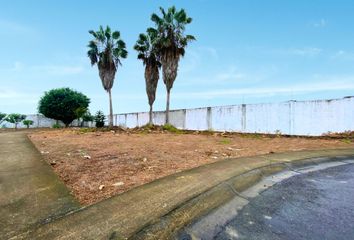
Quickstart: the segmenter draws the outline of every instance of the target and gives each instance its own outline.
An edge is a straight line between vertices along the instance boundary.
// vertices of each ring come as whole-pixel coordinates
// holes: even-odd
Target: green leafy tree
[[[91,115],[90,111],[87,111],[82,117],[83,121],[86,122],[90,122],[94,121],[94,116]]]
[[[77,118],[78,124],[78,126],[82,126],[83,125],[83,121],[82,118],[88,110],[87,108],[81,107],[77,109],[76,108],[75,113]]]
[[[153,104],[155,100],[156,95],[156,91],[159,77],[159,69],[161,66],[157,49],[155,44],[157,40],[158,34],[157,30],[152,28],[147,29],[147,34],[140,34],[138,39],[134,47],[134,48],[138,53],[138,59],[142,60],[145,67],[145,74],[146,91],[150,108],[149,115],[149,124],[152,124]]]
[[[23,124],[26,125],[27,129],[28,128],[32,125],[33,125],[34,122],[31,120],[26,120],[28,119],[24,120],[23,119]]]
[[[3,113],[0,112],[0,121],[4,118],[5,118],[7,114]]]
[[[67,128],[70,123],[74,120],[78,118],[77,111],[78,113],[78,109],[87,109],[91,100],[88,97],[81,93],[73,90],[69,88],[59,88],[57,89],[53,89],[45,93],[43,97],[39,101],[38,111],[45,116],[56,120],[60,120],[64,123]]]
[[[10,123],[13,123],[15,127],[15,129],[17,129],[18,123],[19,123],[25,119],[26,117],[26,115],[24,115],[16,113],[11,113],[13,114],[9,114],[4,120]]]
[[[105,30],[101,25],[98,31],[89,30],[89,33],[95,38],[89,42],[88,47],[89,49],[87,53],[91,61],[91,66],[97,64],[100,78],[102,82],[103,88],[108,92],[109,96],[109,108],[110,112],[109,125],[111,128],[113,125],[113,110],[112,101],[111,90],[113,86],[115,75],[117,71],[119,65],[121,65],[121,59],[126,58],[128,53],[126,49],[126,43],[121,39],[119,30],[112,32],[108,25]]]
[[[83,127],[85,122],[90,122],[94,121],[94,115],[93,117],[88,109],[84,109],[86,110],[84,112],[80,112],[79,123],[81,127]],[[81,123],[80,121],[81,119]]]
[[[161,59],[163,74],[163,80],[166,86],[167,93],[166,114],[166,123],[169,123],[170,95],[170,92],[173,86],[175,80],[177,76],[178,66],[180,58],[184,56],[185,52],[185,49],[190,41],[195,40],[195,37],[191,35],[185,35],[185,29],[186,25],[192,23],[192,18],[188,17],[184,9],[178,10],[173,6],[167,9],[167,13],[161,6],[160,9],[162,15],[161,17],[156,14],[152,14],[151,19],[155,24],[158,31],[158,38],[156,43]]]
[[[96,113],[94,118],[95,124],[97,128],[101,128],[104,127],[105,116],[103,112],[101,111],[97,111],[97,113]]]

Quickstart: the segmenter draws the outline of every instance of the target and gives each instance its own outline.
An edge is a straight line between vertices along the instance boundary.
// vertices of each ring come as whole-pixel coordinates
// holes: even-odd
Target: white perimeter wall
[[[292,101],[279,103],[259,104],[248,104],[228,106],[176,110],[170,111],[170,117],[171,123],[179,129],[229,131],[248,133],[279,133],[291,135],[307,135],[318,136],[330,132],[337,132],[354,131],[354,97],[348,97],[341,99],[309,101]],[[114,125],[131,128],[147,124],[149,119],[149,114],[145,112],[143,113],[137,113],[119,114],[114,116]],[[57,121],[38,115],[28,115],[27,119],[35,121],[33,127],[50,127]],[[165,116],[164,112],[154,112],[153,119],[154,124],[159,125],[163,125],[165,121]],[[12,127],[10,123],[5,123],[7,127]],[[87,123],[87,126],[92,126],[92,123]],[[77,126],[76,121],[72,125]],[[21,123],[18,127],[24,127]]]

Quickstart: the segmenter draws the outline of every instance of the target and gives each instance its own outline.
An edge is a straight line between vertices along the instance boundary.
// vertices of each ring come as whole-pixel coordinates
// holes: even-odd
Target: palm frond
[[[183,56],[185,52],[185,48],[190,41],[196,40],[194,36],[190,35],[185,35],[185,26],[192,22],[192,18],[189,17],[184,9],[177,10],[174,5],[166,10],[160,8],[161,13],[162,17],[155,14],[152,15],[152,21],[156,24],[156,29],[147,30],[150,40],[157,50],[158,54],[162,54],[164,52],[171,52],[172,55],[179,55]]]
[[[101,26],[97,32],[90,30],[89,33],[95,38],[89,42],[88,47],[89,49],[87,53],[92,65],[98,64],[99,68],[104,69],[112,70],[117,68],[117,66],[121,63],[120,58],[126,58],[128,53],[126,49],[125,43],[120,37],[120,31],[113,31],[113,33],[108,25],[105,29]],[[114,39],[115,41],[111,40]]]
[[[155,24],[159,26],[163,21],[157,14],[154,13],[151,15],[151,19]]]
[[[105,35],[105,36],[108,41],[111,37],[111,30],[109,26],[106,26]]]
[[[112,38],[116,40],[120,38],[120,32],[118,31],[114,31],[112,34]]]

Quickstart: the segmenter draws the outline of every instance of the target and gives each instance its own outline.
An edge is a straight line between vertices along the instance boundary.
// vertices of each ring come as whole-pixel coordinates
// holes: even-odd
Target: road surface
[[[213,238],[218,240],[235,239],[249,239],[262,240],[260,239],[285,240],[307,239],[316,240],[345,240],[354,239],[354,164],[348,164],[313,172],[294,176],[283,181],[266,190],[261,194],[250,201],[237,215],[234,219],[220,229],[223,229]]]

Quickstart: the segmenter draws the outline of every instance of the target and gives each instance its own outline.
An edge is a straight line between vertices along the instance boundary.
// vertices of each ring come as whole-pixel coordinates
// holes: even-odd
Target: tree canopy
[[[185,35],[185,25],[192,23],[192,18],[188,17],[184,9],[176,10],[175,6],[171,6],[173,7],[168,8],[167,12],[160,6],[161,17],[153,12],[151,19],[155,24],[157,28],[158,33],[158,37],[157,42],[158,48],[162,54],[166,51],[172,53],[176,56],[181,55],[183,56],[185,52],[185,48],[190,41],[195,40],[195,37],[192,35]]]
[[[105,30],[101,25],[98,31],[89,30],[89,33],[95,38],[89,42],[88,47],[89,49],[87,53],[90,60],[92,66],[97,64],[99,69],[103,87],[107,92],[112,88],[114,81],[114,76],[117,69],[120,64],[121,66],[121,59],[126,58],[128,53],[126,49],[126,43],[121,39],[119,30],[112,32],[108,25]]]
[[[69,88],[59,88],[57,89],[53,89],[47,92],[45,92],[44,96],[40,99],[38,107],[38,111],[46,117],[61,121],[67,126],[74,120],[82,116],[78,116],[82,109],[87,109],[91,100],[88,97],[81,93],[76,91]]]
[[[4,118],[5,118],[7,114],[0,112],[0,121]]]

